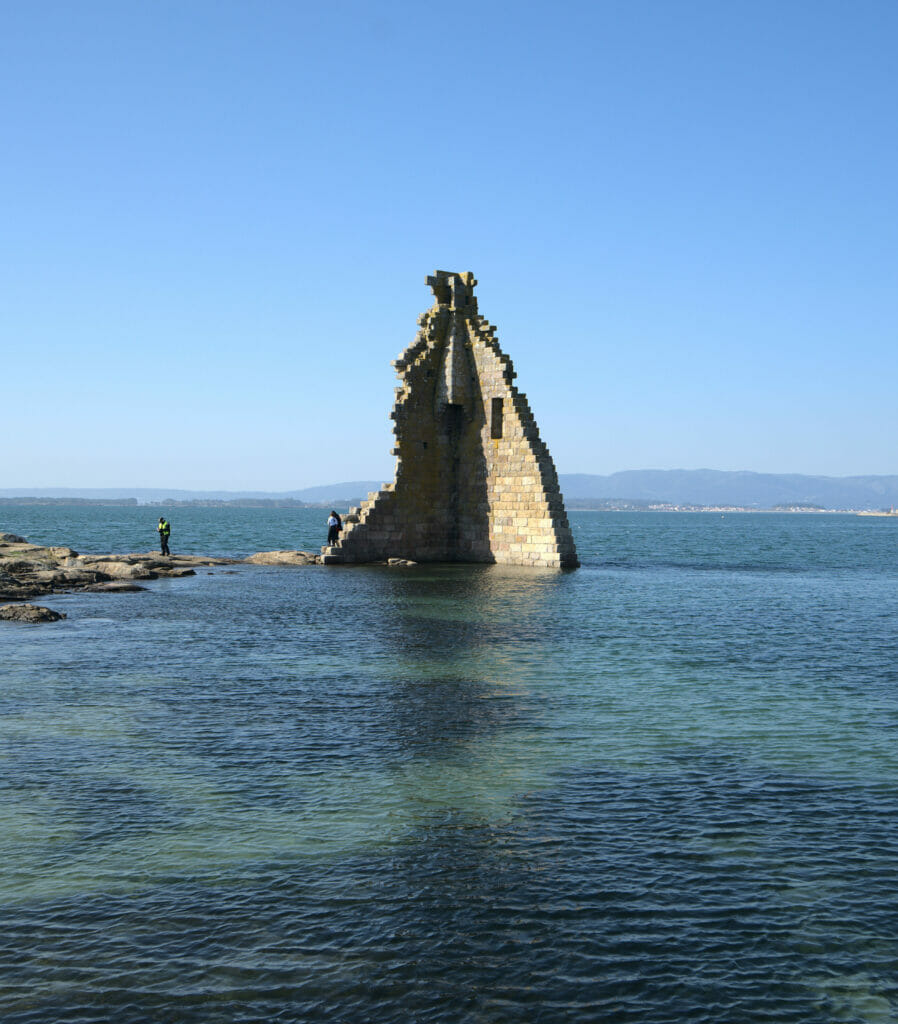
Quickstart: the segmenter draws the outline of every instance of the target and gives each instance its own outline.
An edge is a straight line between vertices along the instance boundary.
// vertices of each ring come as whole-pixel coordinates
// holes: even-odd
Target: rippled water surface
[[[282,1022],[709,1022],[897,1022],[898,1003],[898,521],[843,516],[573,513],[582,569],[566,573],[460,566],[403,569],[218,567],[188,579],[151,581],[145,593],[63,595],[46,600],[69,618],[40,627],[0,622],[0,1019],[6,1024]],[[228,554],[321,544],[320,510],[172,509],[174,551]],[[147,549],[159,509],[5,508],[0,528],[87,551]]]

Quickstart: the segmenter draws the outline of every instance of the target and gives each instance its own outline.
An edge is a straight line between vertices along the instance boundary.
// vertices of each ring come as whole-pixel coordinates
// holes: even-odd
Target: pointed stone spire
[[[500,350],[493,327],[478,314],[474,274],[438,271],[426,280],[435,295],[435,305],[419,318],[420,329],[413,344],[393,363],[401,379],[393,412],[397,462],[395,481],[366,500],[357,516],[349,517],[338,552],[329,549],[327,561],[365,562],[397,557],[420,561],[494,562],[532,566],[570,568],[579,565],[552,458],[542,440],[526,399],[513,384],[515,375],[510,359]]]

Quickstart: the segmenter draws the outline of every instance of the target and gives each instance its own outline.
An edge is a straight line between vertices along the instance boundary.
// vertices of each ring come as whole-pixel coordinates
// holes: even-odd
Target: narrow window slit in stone
[[[491,439],[501,439],[503,435],[503,398],[492,398],[491,409]]]

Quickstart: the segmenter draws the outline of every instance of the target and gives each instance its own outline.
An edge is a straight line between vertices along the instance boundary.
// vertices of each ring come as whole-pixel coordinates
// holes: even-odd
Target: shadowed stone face
[[[420,317],[417,338],[394,364],[401,381],[393,412],[397,462],[395,481],[365,501],[357,514],[350,517],[339,548],[326,550],[326,561],[365,562],[397,557],[423,561],[494,562],[539,567],[574,567],[579,564],[551,456],[542,441],[525,396],[515,389],[512,362],[500,349],[492,326],[478,314],[473,274],[438,271],[426,280],[435,295],[435,305]]]

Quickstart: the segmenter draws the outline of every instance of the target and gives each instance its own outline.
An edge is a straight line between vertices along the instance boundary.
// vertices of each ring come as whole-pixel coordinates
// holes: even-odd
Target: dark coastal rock
[[[23,601],[33,598],[43,596],[53,592],[48,588],[42,588],[34,586],[22,585],[24,586],[6,588],[0,589],[0,601]]]
[[[37,623],[58,621],[66,618],[66,614],[57,612],[45,607],[26,603],[24,604],[7,604],[0,607],[0,619],[30,623]]]
[[[4,545],[13,544],[25,544],[27,543],[26,539],[12,533],[0,532],[0,544]]]
[[[154,572],[158,577],[179,578],[196,575],[195,569],[185,566],[180,567],[177,566],[169,568],[165,568],[157,567]]]
[[[48,592],[50,588],[31,580],[25,583],[25,576],[31,574],[23,574],[19,575],[8,572],[5,568],[0,567],[0,601],[8,601],[23,600]]]
[[[18,601],[41,595],[50,592],[50,588],[33,583],[25,583],[7,574],[0,573],[0,601]]]
[[[114,580],[91,584],[83,588],[83,589],[89,592],[103,592],[120,593],[146,591],[146,587],[140,585],[126,580]]]
[[[10,558],[3,561],[2,566],[4,571],[16,577],[37,572],[47,568],[47,563],[30,559]]]

